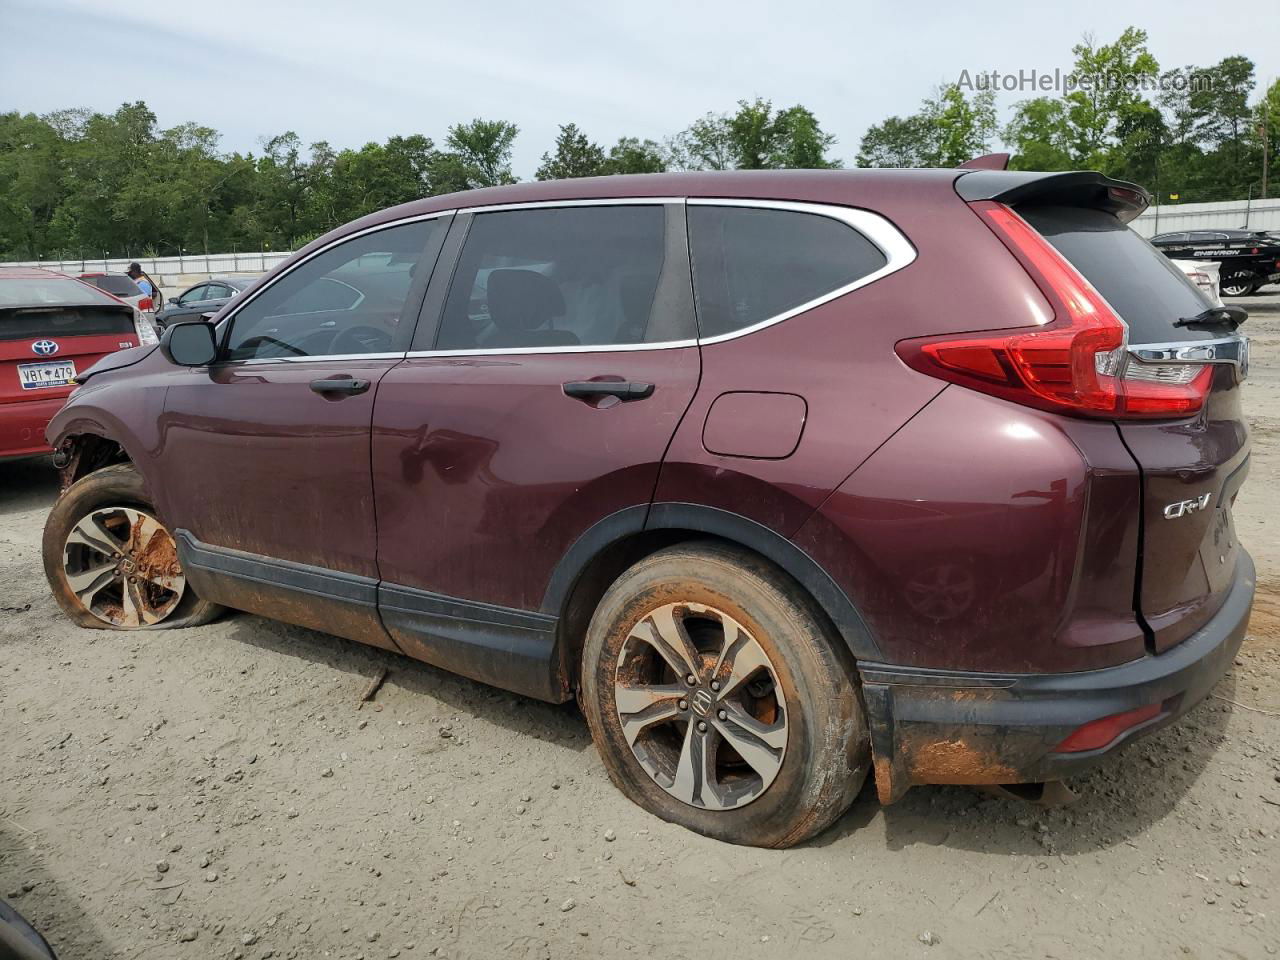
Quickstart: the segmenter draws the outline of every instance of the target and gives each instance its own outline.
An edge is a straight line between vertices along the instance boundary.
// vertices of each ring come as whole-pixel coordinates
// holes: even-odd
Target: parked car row
[[[156,345],[159,333],[171,322],[212,316],[250,285],[257,277],[239,275],[219,276],[194,284],[157,311],[162,296],[145,293],[128,274],[84,273],[75,278],[42,269],[0,267],[0,460],[51,452],[43,436],[46,424],[72,390],[74,379],[107,352],[138,345]]]
[[[50,451],[44,435],[46,425],[72,391],[76,379],[106,355],[138,345],[155,345],[158,341],[150,323],[136,305],[85,281],[39,269],[27,268],[0,268],[0,460]]]
[[[197,625],[233,607],[377,645],[545,701],[579,700],[614,784],[653,814],[728,841],[784,847],[820,832],[847,807],[872,769],[883,803],[919,783],[1039,783],[1074,774],[1189,711],[1224,676],[1244,636],[1255,586],[1254,566],[1234,531],[1231,508],[1249,469],[1249,431],[1240,406],[1248,355],[1240,308],[1218,306],[1127,225],[1149,202],[1142,189],[1095,174],[964,169],[689,173],[522,184],[427,199],[374,214],[313,241],[206,322],[169,322],[158,347],[121,350],[98,363],[48,428],[66,487],[46,522],[42,556],[54,598],[76,624],[117,630]]]
[[[250,286],[258,277],[243,275],[222,275],[195,284],[169,300],[169,304],[156,314],[157,325],[161,328],[179,320],[190,320],[217,313],[220,309]]]

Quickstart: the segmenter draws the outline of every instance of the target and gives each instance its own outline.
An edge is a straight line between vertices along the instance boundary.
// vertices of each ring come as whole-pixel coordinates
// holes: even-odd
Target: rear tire
[[[173,536],[158,519],[142,478],[130,464],[121,464],[98,470],[73,483],[59,498],[46,521],[42,543],[43,565],[55,599],[71,621],[85,628],[128,630],[190,627],[209,623],[224,610],[220,605],[202,600],[187,583],[178,563]]]
[[[1231,273],[1221,281],[1220,291],[1223,296],[1237,297],[1250,295],[1257,289],[1256,276],[1251,272],[1242,270]]]
[[[748,552],[714,541],[666,548],[631,567],[605,593],[589,625],[582,663],[582,700],[594,740],[613,782],[634,802],[663,819],[723,841],[767,847],[787,847],[817,835],[845,811],[863,785],[869,769],[869,740],[850,655],[838,637],[833,637],[803,590],[782,572]]]

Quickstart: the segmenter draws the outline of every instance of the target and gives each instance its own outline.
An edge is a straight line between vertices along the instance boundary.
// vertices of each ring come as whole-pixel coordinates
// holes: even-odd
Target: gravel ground
[[[1255,441],[1252,474],[1237,506],[1238,530],[1259,564],[1260,588],[1251,634],[1231,675],[1183,722],[1141,742],[1101,770],[1071,783],[1081,799],[1071,807],[1047,810],[964,788],[918,788],[883,810],[869,788],[836,826],[805,847],[779,852],[732,847],[701,838],[649,817],[609,784],[579,714],[489,689],[398,656],[243,614],[197,630],[122,635],[77,630],[58,614],[40,570],[37,542],[57,481],[43,460],[0,466],[0,892],[46,932],[64,960],[86,958],[701,957],[987,957],[992,958],[1265,957],[1280,949],[1280,533],[1280,294],[1249,298],[1255,365],[1246,395]],[[374,702],[359,706],[361,691],[383,667],[391,674]]]

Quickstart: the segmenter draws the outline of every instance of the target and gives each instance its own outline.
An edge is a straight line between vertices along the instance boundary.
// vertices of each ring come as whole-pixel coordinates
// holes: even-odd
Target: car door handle
[[[568,398],[591,399],[599,397],[615,397],[623,401],[640,400],[652,395],[655,388],[653,383],[619,381],[576,381],[563,383],[563,391]]]
[[[326,378],[310,381],[310,389],[317,394],[338,394],[355,395],[364,393],[371,387],[371,381],[364,379],[342,378]]]

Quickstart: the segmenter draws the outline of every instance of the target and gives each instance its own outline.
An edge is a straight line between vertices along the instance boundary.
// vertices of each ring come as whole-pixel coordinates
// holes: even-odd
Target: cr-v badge
[[[1164,507],[1163,513],[1164,519],[1176,519],[1207,507],[1211,498],[1211,493],[1204,493],[1198,497],[1173,503]]]

